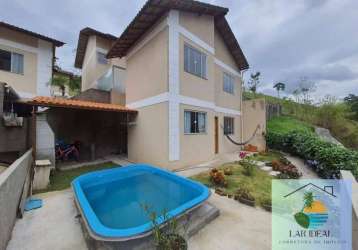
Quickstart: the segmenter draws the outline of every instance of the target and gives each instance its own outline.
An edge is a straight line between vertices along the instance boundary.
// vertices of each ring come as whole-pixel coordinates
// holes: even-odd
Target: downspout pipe
[[[243,118],[244,114],[243,101],[244,83],[244,73],[249,69],[245,69],[240,71],[241,83],[241,91],[240,106],[241,114],[240,118],[241,124],[241,141],[244,141],[244,125]]]

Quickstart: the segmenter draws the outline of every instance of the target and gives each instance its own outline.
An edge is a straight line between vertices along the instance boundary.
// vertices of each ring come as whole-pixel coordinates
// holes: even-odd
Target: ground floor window
[[[224,117],[224,134],[234,134],[234,118],[232,117]]]
[[[205,112],[191,111],[184,111],[184,133],[188,134],[205,133],[206,131],[206,114]]]

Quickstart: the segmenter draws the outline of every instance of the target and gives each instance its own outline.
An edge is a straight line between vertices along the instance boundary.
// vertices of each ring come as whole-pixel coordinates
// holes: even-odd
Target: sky
[[[353,0],[210,0],[202,0],[205,2],[230,8],[227,19],[251,67],[243,76],[246,81],[252,72],[261,71],[261,76],[258,91],[272,95],[277,94],[272,85],[277,82],[283,82],[287,85],[284,95],[290,95],[299,86],[300,78],[305,77],[316,84],[316,89],[311,95],[316,102],[328,95],[342,98],[350,93],[358,94],[358,0]],[[55,5],[53,1],[43,0],[31,0],[31,4],[26,0],[1,0],[0,20],[52,37],[67,44],[57,50],[58,63],[63,69],[75,72],[74,61],[79,31],[85,27],[90,27],[103,32],[119,36],[143,5],[146,0],[103,0],[99,1],[81,0],[64,0]]]

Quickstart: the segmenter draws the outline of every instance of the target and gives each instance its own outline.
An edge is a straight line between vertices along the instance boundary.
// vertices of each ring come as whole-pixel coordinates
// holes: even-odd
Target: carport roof
[[[101,111],[124,112],[137,113],[137,110],[127,108],[123,106],[115,104],[103,103],[88,101],[69,99],[50,97],[41,96],[37,96],[29,100],[21,101],[24,103],[29,105],[47,107],[71,108],[74,109],[97,110]]]

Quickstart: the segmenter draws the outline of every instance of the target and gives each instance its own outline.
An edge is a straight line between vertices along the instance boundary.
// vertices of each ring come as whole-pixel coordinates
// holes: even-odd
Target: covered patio
[[[61,142],[67,144],[79,143],[79,162],[93,161],[103,158],[109,155],[127,155],[127,129],[137,114],[136,110],[129,109],[120,105],[90,101],[58,98],[50,97],[36,97],[30,100],[22,101],[22,104],[33,107],[36,112],[36,153],[37,159],[49,159],[54,162],[55,156],[55,144]],[[57,167],[68,163],[57,160]]]

